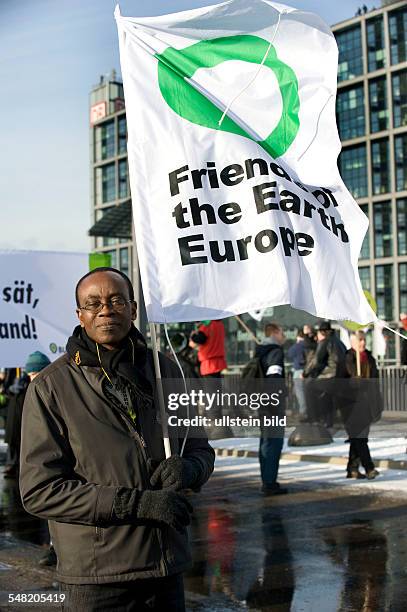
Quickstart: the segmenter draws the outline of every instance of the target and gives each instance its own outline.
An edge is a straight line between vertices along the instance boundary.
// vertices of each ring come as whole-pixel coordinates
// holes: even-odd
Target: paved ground
[[[405,532],[405,519],[407,512],[407,495],[394,488],[386,491],[378,487],[378,481],[373,483],[350,481],[343,479],[343,466],[310,462],[282,461],[281,479],[290,489],[289,495],[264,499],[259,490],[258,462],[255,458],[218,457],[214,475],[202,493],[196,497],[194,518],[191,530],[195,566],[186,579],[188,610],[204,610],[212,612],[225,612],[235,610],[260,610],[306,612],[404,611],[407,598],[407,536]],[[39,544],[44,537],[43,525],[24,514],[20,507],[13,481],[0,482],[1,497],[0,574],[0,591],[43,592],[52,589],[53,573],[36,565],[42,551]],[[3,597],[0,610],[49,610],[49,606],[6,605]],[[381,475],[382,484],[393,474],[389,469]]]

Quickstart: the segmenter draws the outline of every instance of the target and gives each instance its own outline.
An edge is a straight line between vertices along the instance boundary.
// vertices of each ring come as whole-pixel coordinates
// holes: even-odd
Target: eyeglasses
[[[121,297],[115,297],[106,302],[96,301],[89,302],[82,307],[79,307],[80,310],[85,310],[93,314],[96,314],[102,311],[103,307],[106,306],[117,312],[121,312],[125,309],[126,305],[132,302],[132,300],[126,300]]]

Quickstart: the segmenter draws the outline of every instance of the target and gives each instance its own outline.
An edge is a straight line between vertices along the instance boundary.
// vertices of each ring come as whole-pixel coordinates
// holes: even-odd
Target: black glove
[[[192,460],[182,458],[178,455],[172,455],[171,457],[161,462],[156,469],[150,479],[151,486],[161,485],[161,489],[170,489],[178,491],[192,487],[200,476],[200,467]]]
[[[185,530],[185,526],[190,523],[190,514],[193,510],[191,506],[183,495],[171,490],[151,490],[139,491],[135,489],[129,489],[121,488],[117,493],[114,502],[113,512],[116,519],[123,522],[129,522],[135,519],[146,520],[150,520],[164,523],[176,529],[182,534]]]

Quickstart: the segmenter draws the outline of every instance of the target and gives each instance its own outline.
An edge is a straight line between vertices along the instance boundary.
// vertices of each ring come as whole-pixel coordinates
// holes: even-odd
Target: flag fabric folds
[[[234,314],[288,304],[320,317],[368,323],[376,318],[363,294],[357,270],[358,255],[369,223],[342,181],[336,164],[340,146],[335,117],[337,46],[331,30],[318,16],[266,0],[232,0],[221,4],[164,16],[144,18],[124,17],[116,10],[128,129],[128,157],[137,247],[148,317],[151,322],[168,322],[223,318]]]

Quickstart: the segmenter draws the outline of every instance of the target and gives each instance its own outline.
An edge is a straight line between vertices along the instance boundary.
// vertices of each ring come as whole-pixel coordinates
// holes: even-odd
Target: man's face
[[[103,272],[96,272],[85,279],[80,285],[78,291],[79,307],[76,311],[81,325],[91,339],[109,349],[115,348],[128,333],[137,314],[137,308],[135,302],[129,302],[130,298],[127,283],[121,276],[114,272],[107,271]],[[97,313],[82,308],[103,302],[103,308]],[[126,301],[124,307],[115,310],[110,301],[117,299]]]

